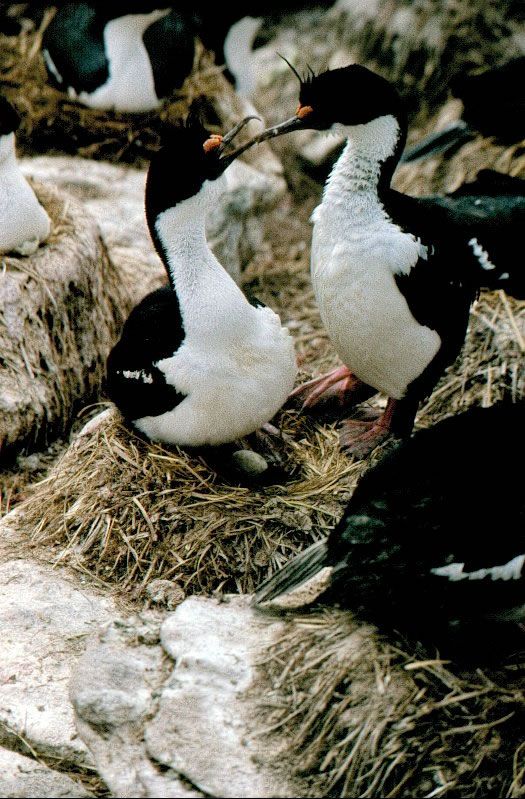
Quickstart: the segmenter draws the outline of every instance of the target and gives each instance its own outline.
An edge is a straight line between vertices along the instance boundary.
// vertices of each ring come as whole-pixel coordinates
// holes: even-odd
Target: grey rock
[[[115,612],[113,602],[90,589],[75,585],[59,571],[32,561],[11,560],[0,564],[0,626],[2,630],[2,653],[0,667],[0,743],[11,747],[24,740],[39,754],[82,765],[91,763],[86,747],[77,733],[69,693],[70,670],[84,650],[87,638]]]
[[[78,730],[93,753],[98,770],[115,796],[162,797],[283,797],[297,795],[297,786],[274,765],[254,732],[257,715],[253,690],[258,681],[257,661],[262,651],[282,629],[282,622],[253,613],[247,597],[229,597],[226,601],[192,596],[169,615],[147,611],[138,618],[113,623],[95,638],[80,662],[72,680],[71,693],[77,714]]]
[[[65,799],[69,797],[89,797],[94,795],[67,776],[57,772],[31,759],[12,751],[0,748],[0,797],[14,797],[21,799],[36,797],[43,799],[47,797],[53,797],[57,799]]]

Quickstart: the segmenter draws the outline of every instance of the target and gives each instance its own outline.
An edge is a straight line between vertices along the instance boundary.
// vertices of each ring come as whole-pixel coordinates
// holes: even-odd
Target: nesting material
[[[88,424],[44,481],[29,489],[29,496],[6,521],[28,535],[33,543],[53,546],[53,557],[118,585],[121,590],[142,589],[153,580],[175,580],[185,593],[250,592],[264,578],[305,546],[328,532],[340,515],[342,504],[349,498],[349,486],[363,468],[363,464],[352,464],[337,450],[334,429],[320,430],[306,420],[299,421],[294,413],[285,413],[280,421],[288,440],[282,449],[290,478],[285,484],[250,488],[226,483],[200,458],[143,441],[126,428],[113,408]]]
[[[308,796],[368,797],[385,796],[523,796],[525,789],[525,750],[522,737],[525,720],[525,696],[523,690],[523,659],[504,662],[497,672],[478,668],[467,671],[439,659],[438,653],[410,656],[378,639],[373,628],[356,624],[349,612],[320,610],[290,619],[278,640],[260,658],[260,668],[264,683],[257,688],[259,733],[276,759],[289,762],[292,773],[310,780]]]
[[[47,243],[30,257],[3,257],[0,278],[0,450],[2,457],[15,447],[32,446],[64,431],[81,403],[86,403],[99,388],[108,352],[120,328],[125,304],[118,276],[108,258],[95,223],[76,202],[67,195],[46,186],[34,185],[37,195],[52,220],[52,231]]]
[[[89,108],[49,85],[41,50],[42,33],[55,12],[47,11],[40,30],[26,29],[14,38],[0,34],[0,80],[3,92],[23,119],[17,138],[20,153],[34,154],[39,152],[77,154],[87,157],[134,164],[144,166],[159,147],[161,133],[171,126],[186,118],[192,102],[197,98],[205,98],[202,108],[205,123],[213,130],[221,131],[232,126],[253,109],[238,97],[211,56],[201,45],[197,46],[193,71],[181,88],[155,112],[130,114]],[[246,154],[246,161],[256,165],[276,161],[268,146]]]

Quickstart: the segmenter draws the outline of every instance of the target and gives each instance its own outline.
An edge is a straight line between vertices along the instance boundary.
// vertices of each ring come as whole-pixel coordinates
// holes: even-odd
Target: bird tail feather
[[[294,558],[281,569],[260,585],[253,598],[253,605],[258,606],[272,604],[284,608],[300,607],[314,601],[329,585],[332,568],[327,566],[327,539],[323,539],[311,546]]]
[[[470,140],[474,135],[466,123],[462,120],[458,120],[441,131],[429,135],[410,148],[406,149],[401,158],[401,163],[407,163],[422,160],[446,151],[451,148]]]

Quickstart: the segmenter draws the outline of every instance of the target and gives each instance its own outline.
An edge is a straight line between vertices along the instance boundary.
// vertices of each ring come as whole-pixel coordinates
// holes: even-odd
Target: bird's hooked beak
[[[304,129],[308,127],[307,119],[314,109],[310,106],[304,106],[300,105],[297,110],[295,115],[289,119],[277,125],[269,127],[254,137],[237,150],[235,157],[237,157],[243,152],[253,146],[254,144],[259,143],[292,131]]]
[[[220,164],[220,171],[224,172],[227,167],[240,155],[256,143],[256,136],[247,143],[230,152],[224,153],[228,146],[246,125],[253,119],[261,121],[259,117],[252,115],[246,117],[242,120],[223,136],[217,134],[213,134],[204,142],[203,147],[206,153],[216,149],[219,156]]]

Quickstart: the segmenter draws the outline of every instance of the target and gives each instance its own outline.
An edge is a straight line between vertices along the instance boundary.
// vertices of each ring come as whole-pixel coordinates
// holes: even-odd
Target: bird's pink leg
[[[400,401],[389,398],[385,411],[377,420],[365,421],[354,419],[345,419],[342,423],[340,429],[340,445],[349,455],[353,455],[358,458],[365,458],[377,446],[388,438],[392,433],[392,422]]]
[[[290,398],[298,398],[303,400],[302,409],[311,409],[322,403],[335,398],[341,407],[359,403],[371,396],[375,391],[357,377],[345,366],[340,366],[323,375],[306,382],[298,387],[290,394]]]

